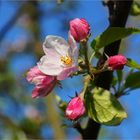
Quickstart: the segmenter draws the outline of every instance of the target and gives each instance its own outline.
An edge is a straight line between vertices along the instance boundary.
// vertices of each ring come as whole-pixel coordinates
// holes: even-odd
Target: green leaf
[[[113,86],[115,86],[117,84],[118,80],[116,77],[113,77],[111,84]]]
[[[128,76],[126,79],[125,84],[125,86],[124,84],[125,88],[135,89],[140,88],[140,72],[135,72],[129,75]]]
[[[140,65],[138,64],[133,60],[129,58],[127,58],[127,61],[126,66],[140,70]]]
[[[86,94],[86,104],[87,112],[89,116],[90,117],[95,121],[102,124],[107,125],[116,125],[120,124],[123,119],[127,117],[127,115],[125,111],[117,99],[107,90],[105,90],[101,88],[94,88],[91,93]]]
[[[97,51],[102,48],[116,41],[126,37],[132,34],[139,33],[140,33],[140,29],[135,28],[131,28],[115,27],[111,27],[107,29],[106,29],[103,33],[95,38],[91,43],[91,47],[96,51]]]
[[[122,70],[116,70],[118,81],[120,83],[121,83],[123,75]]]
[[[64,1],[65,0],[57,0],[57,4],[62,4]]]
[[[56,102],[58,105],[59,109],[63,112],[65,112],[67,105],[67,103],[61,100],[61,98],[57,95],[55,95]]]
[[[138,1],[134,1],[131,7],[130,13],[132,16],[136,16],[140,15],[140,2]]]

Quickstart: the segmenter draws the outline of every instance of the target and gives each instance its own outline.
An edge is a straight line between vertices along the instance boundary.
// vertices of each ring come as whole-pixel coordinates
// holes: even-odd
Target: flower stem
[[[89,62],[91,63],[92,60],[95,54],[95,52],[93,52],[90,57]]]
[[[80,99],[84,99],[84,96],[87,90],[89,83],[91,79],[90,75],[86,75],[88,76],[85,76],[84,82],[84,86],[82,91],[79,96],[82,98]]]
[[[88,47],[87,42],[82,42],[81,44],[83,47],[84,51],[85,63],[87,70],[88,73],[91,77],[93,80],[93,76],[91,71],[90,64],[88,57]]]

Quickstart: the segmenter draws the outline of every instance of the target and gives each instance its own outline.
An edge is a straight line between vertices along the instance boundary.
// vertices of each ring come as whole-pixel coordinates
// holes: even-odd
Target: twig
[[[76,122],[73,127],[81,134],[83,133],[83,130],[79,122]]]

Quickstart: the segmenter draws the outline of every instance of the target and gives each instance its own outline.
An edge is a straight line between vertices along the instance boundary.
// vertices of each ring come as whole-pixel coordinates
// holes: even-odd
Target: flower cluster
[[[53,89],[58,82],[58,81],[63,80],[67,78],[73,74],[74,72],[78,71],[78,69],[79,63],[78,65],[79,50],[76,43],[81,43],[84,39],[87,43],[90,32],[90,26],[86,20],[82,18],[81,19],[77,18],[75,19],[70,21],[70,30],[68,34],[68,42],[64,39],[62,37],[50,35],[47,36],[43,44],[44,57],[43,55],[40,60],[35,67],[31,68],[27,74],[27,81],[34,84],[36,86],[35,87],[32,92],[32,97],[34,98],[39,97],[43,97],[49,94]],[[84,97],[84,95],[82,99],[80,96],[81,95],[74,97],[69,103],[66,109],[66,117],[70,119],[71,120],[75,120],[79,118],[85,113]],[[127,59],[122,55],[115,55],[117,56],[112,56],[108,58],[104,65],[107,65],[109,71],[110,70],[123,69],[123,68],[126,63]]]

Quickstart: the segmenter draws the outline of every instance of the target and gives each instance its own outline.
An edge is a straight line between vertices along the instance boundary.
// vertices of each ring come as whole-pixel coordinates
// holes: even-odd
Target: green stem
[[[57,111],[55,107],[56,105],[56,103],[54,99],[54,95],[52,93],[48,95],[46,99],[47,113],[47,115],[46,120],[47,118],[50,123],[54,131],[54,139],[65,139],[65,135],[64,130],[60,127],[61,125],[61,118]]]
[[[89,75],[90,73],[90,66],[88,56],[88,49],[87,42],[84,47],[85,57],[85,61],[87,68]]]
[[[88,73],[91,77],[93,80],[93,76],[91,70],[90,63],[88,57],[88,47],[87,42],[82,42],[81,44],[84,50],[85,63],[87,70]]]
[[[125,88],[123,87],[121,87],[115,95],[116,98],[118,98],[123,95]]]
[[[90,57],[89,62],[91,63],[92,60],[95,54],[95,52],[93,52]]]
[[[83,89],[79,96],[83,99],[84,99],[84,96],[87,90],[91,77],[88,75],[86,76],[85,76]]]
[[[92,70],[91,70],[93,74],[99,74],[106,71],[108,70],[104,68],[97,70],[99,69],[92,68]]]

